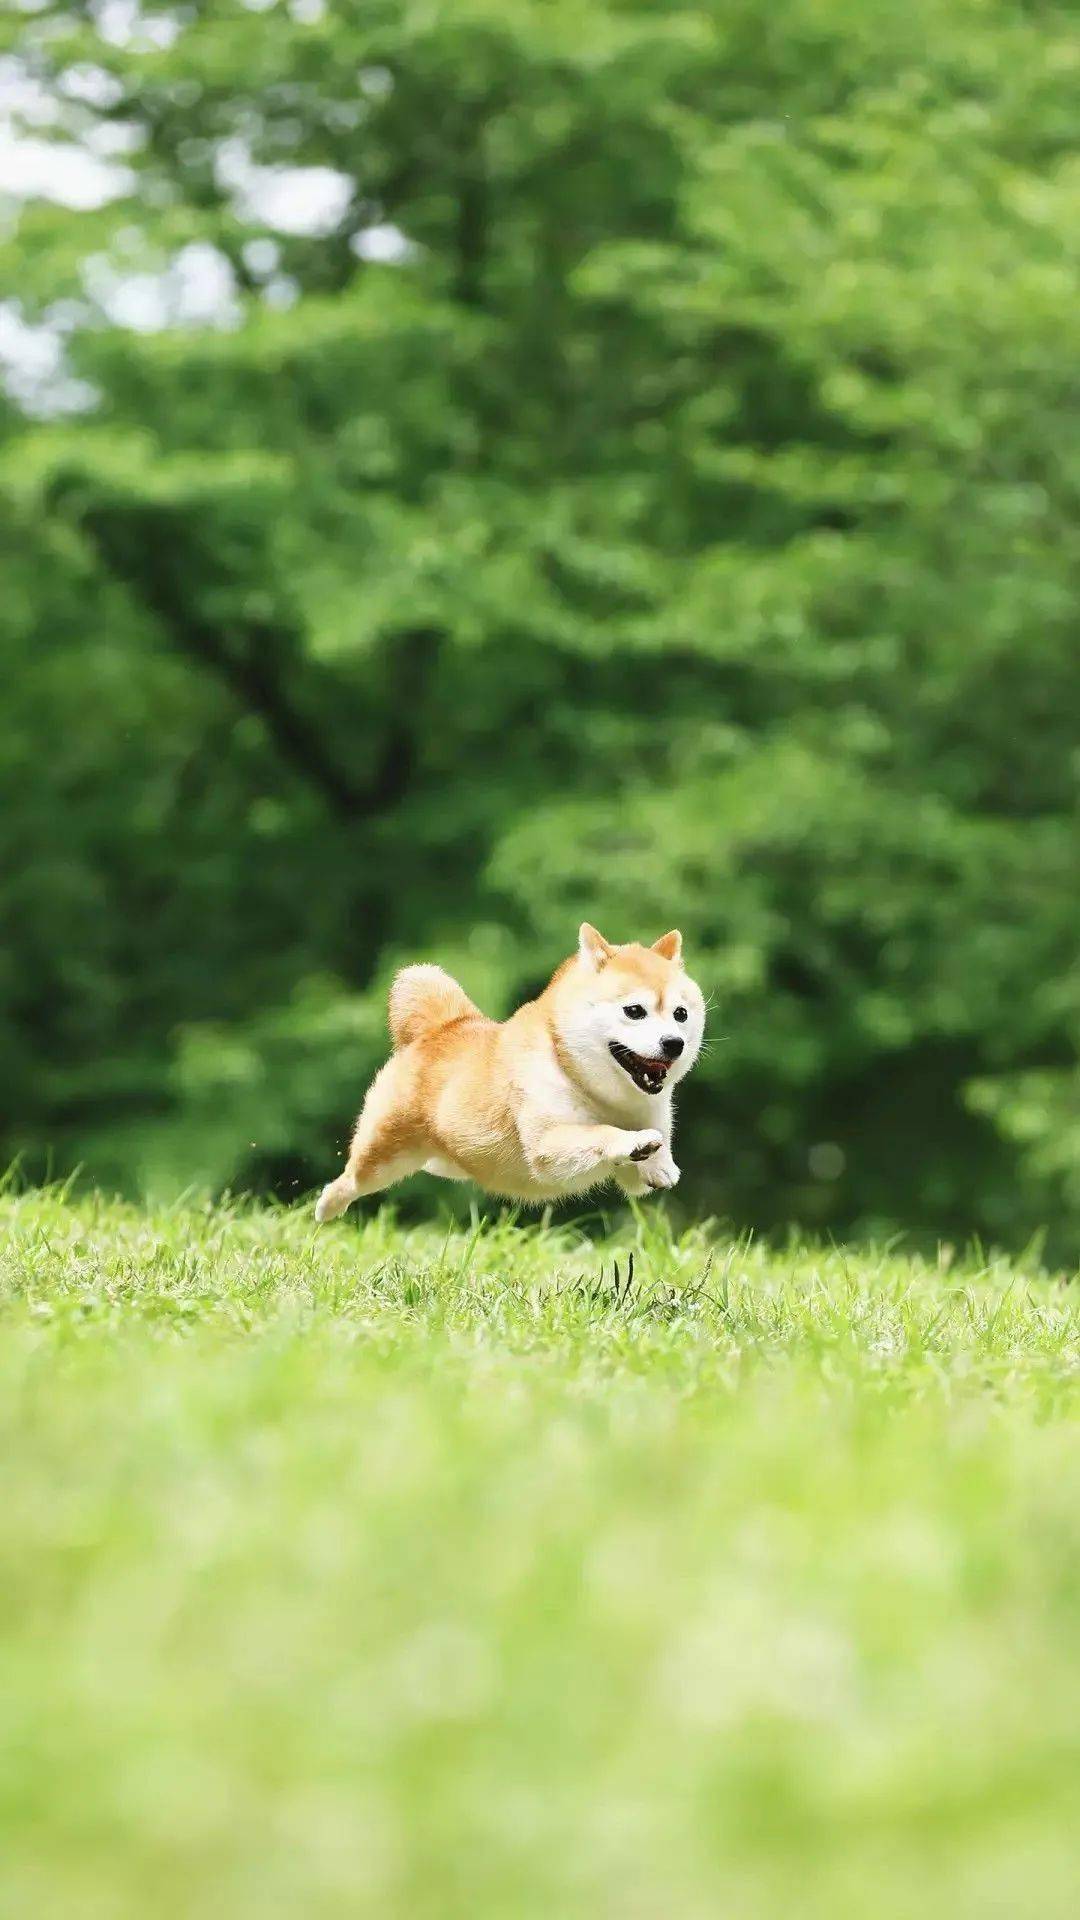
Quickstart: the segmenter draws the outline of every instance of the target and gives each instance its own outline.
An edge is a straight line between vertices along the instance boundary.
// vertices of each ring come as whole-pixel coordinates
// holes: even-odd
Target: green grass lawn
[[[674,1240],[654,1210],[597,1244],[568,1228],[399,1229],[385,1214],[315,1232],[307,1212],[195,1209],[150,1214],[101,1202],[12,1194],[0,1207],[0,1912],[42,1920],[367,1916],[703,1920],[1075,1915],[1080,1908],[1080,1326],[1075,1290],[1032,1269],[923,1264],[890,1253],[751,1250],[702,1230]]]

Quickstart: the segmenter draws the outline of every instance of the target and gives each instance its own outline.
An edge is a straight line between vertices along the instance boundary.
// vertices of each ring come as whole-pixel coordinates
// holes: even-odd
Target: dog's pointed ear
[[[682,936],[680,931],[676,929],[666,933],[653,944],[653,950],[665,959],[674,962],[680,962],[682,955]]]
[[[602,968],[611,957],[614,950],[612,946],[597,929],[585,921],[579,929],[579,955],[586,964],[597,971]]]

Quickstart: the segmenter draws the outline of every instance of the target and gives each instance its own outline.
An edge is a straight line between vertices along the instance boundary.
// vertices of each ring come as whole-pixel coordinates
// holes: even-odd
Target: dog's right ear
[[[596,928],[586,922],[579,928],[579,955],[586,964],[598,972],[612,956],[614,950],[612,946]]]
[[[653,943],[653,950],[659,954],[665,959],[676,963],[681,961],[682,955],[682,936],[680,931],[676,929],[668,932]]]

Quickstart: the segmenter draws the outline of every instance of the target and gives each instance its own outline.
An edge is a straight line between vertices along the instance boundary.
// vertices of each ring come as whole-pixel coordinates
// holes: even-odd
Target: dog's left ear
[[[674,962],[680,961],[682,956],[682,936],[680,930],[673,930],[666,933],[659,939],[653,943],[653,950],[665,959]]]
[[[582,960],[597,971],[611,958],[614,950],[612,946],[596,928],[587,922],[582,924],[579,930],[579,953]]]

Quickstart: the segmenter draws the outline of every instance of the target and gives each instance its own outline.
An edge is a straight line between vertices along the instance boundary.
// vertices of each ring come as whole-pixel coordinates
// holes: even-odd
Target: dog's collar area
[[[610,1053],[639,1089],[647,1094],[655,1095],[663,1088],[670,1062],[640,1056],[617,1041],[613,1041],[608,1044]]]

